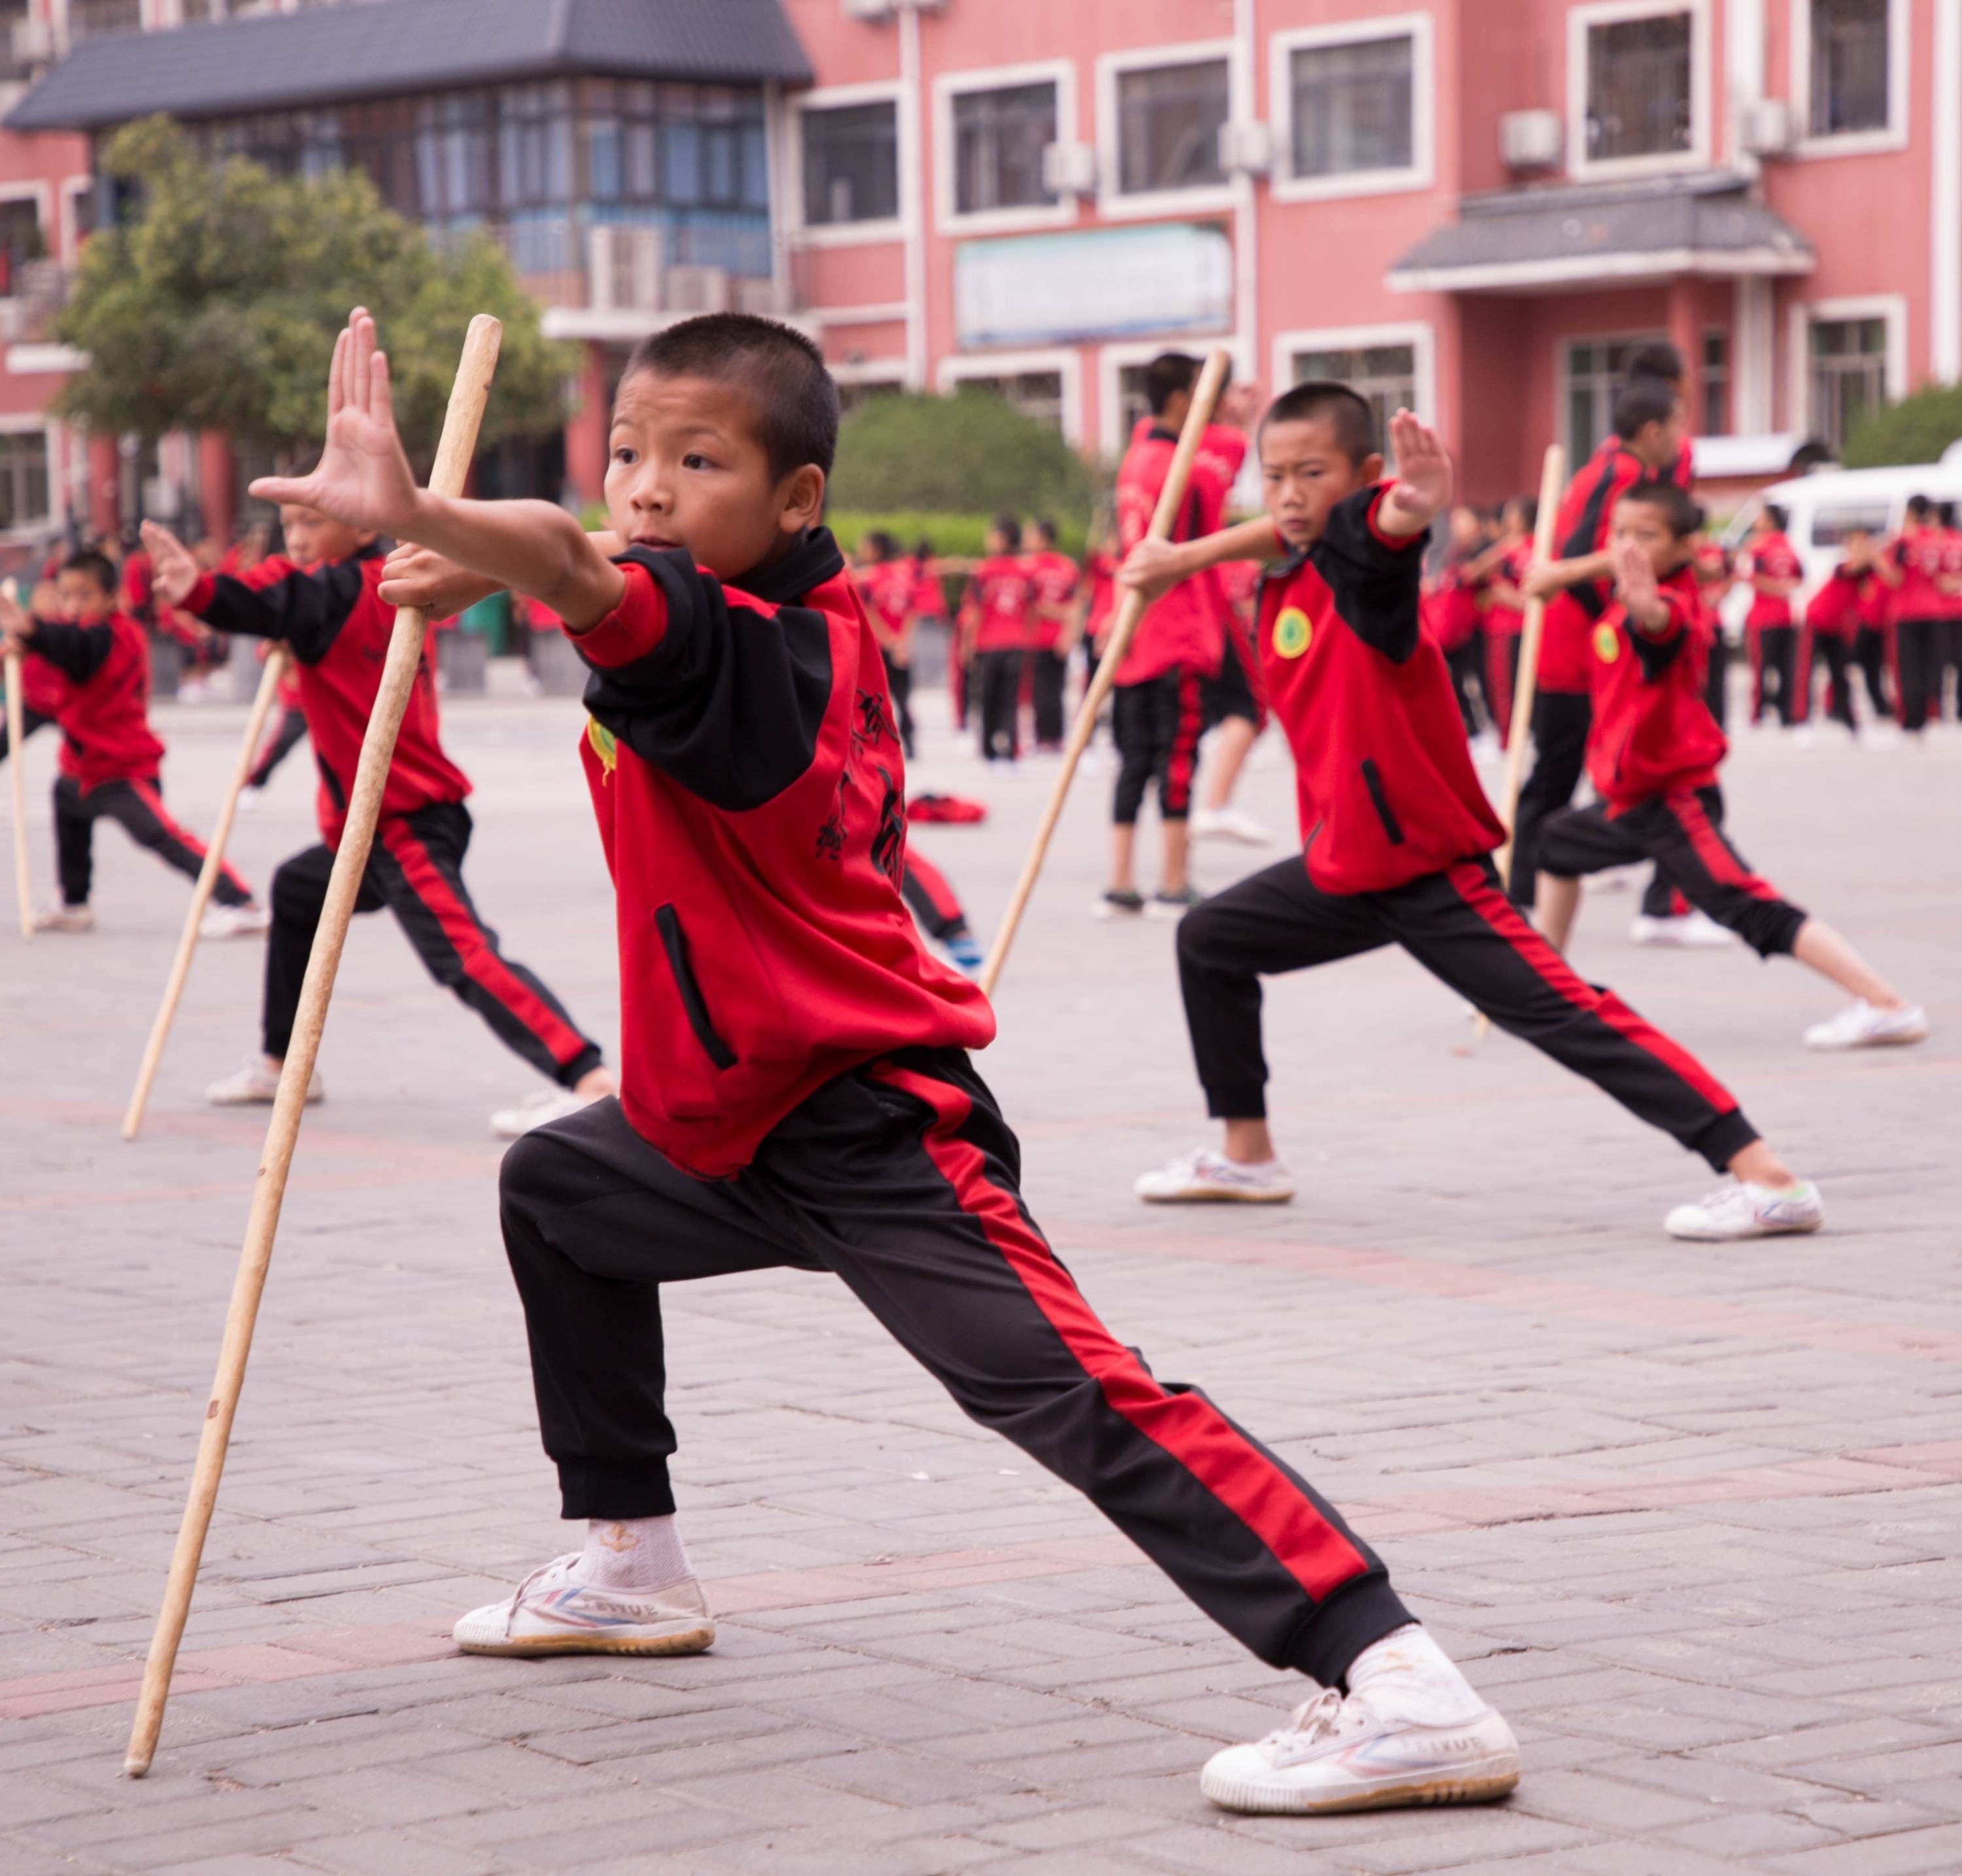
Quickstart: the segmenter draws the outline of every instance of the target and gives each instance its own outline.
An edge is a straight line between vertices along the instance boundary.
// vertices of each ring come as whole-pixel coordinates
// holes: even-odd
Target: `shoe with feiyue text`
[[[77,906],[63,906],[57,909],[34,914],[31,922],[35,932],[74,935],[92,932],[96,924],[92,911],[86,904]]]
[[[1663,917],[1639,914],[1631,922],[1629,934],[1633,943],[1644,946],[1685,948],[1726,948],[1737,942],[1735,934],[1701,911],[1693,910],[1685,915]]]
[[[513,1141],[533,1129],[580,1112],[590,1102],[591,1097],[582,1096],[569,1089],[554,1087],[538,1091],[515,1106],[494,1112],[490,1118],[490,1128],[495,1138]]]
[[[1813,1183],[1804,1180],[1787,1188],[1775,1189],[1743,1181],[1731,1181],[1696,1203],[1677,1206],[1667,1214],[1664,1228],[1672,1236],[1693,1241],[1718,1242],[1815,1232],[1823,1226],[1824,1216],[1820,1196]]]
[[[1413,1626],[1386,1637],[1365,1651],[1350,1670],[1350,1691],[1327,1689],[1296,1710],[1286,1724],[1258,1741],[1225,1748],[1208,1761],[1201,1774],[1201,1792],[1216,1806],[1240,1813],[1305,1814],[1404,1806],[1491,1801],[1508,1795],[1519,1782],[1519,1750],[1507,1722],[1481,1699],[1426,1632]],[[1374,1657],[1377,1670],[1365,1677],[1364,1668]]]
[[[1232,1161],[1211,1150],[1202,1147],[1137,1179],[1135,1188],[1137,1196],[1149,1204],[1223,1202],[1280,1203],[1292,1200],[1296,1192],[1293,1182],[1277,1159],[1256,1164]]]
[[[572,1552],[554,1560],[526,1578],[509,1599],[471,1611],[455,1625],[452,1639],[463,1652],[522,1656],[585,1653],[661,1655],[692,1654],[706,1651],[714,1641],[714,1624],[698,1582],[692,1577],[656,1590],[628,1590],[593,1586],[579,1580],[580,1552]]]
[[[199,928],[200,938],[209,940],[219,940],[261,934],[269,929],[272,918],[269,909],[256,904],[235,907],[214,904],[209,906],[202,916]]]
[[[1931,1029],[1925,1010],[1916,1004],[1884,1009],[1860,999],[1831,1019],[1807,1028],[1803,1038],[1808,1048],[1823,1051],[1839,1051],[1864,1048],[1910,1045],[1926,1039]]]
[[[208,1085],[205,1095],[209,1103],[224,1106],[271,1104],[276,1097],[280,1083],[280,1068],[266,1058],[258,1058],[231,1076]],[[317,1067],[310,1081],[305,1098],[308,1105],[316,1104],[324,1099],[324,1087]]]

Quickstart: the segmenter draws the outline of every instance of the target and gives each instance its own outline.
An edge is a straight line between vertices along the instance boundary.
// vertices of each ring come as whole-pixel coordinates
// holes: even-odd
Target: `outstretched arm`
[[[1397,479],[1376,509],[1376,523],[1382,532],[1397,538],[1421,534],[1450,502],[1454,483],[1450,458],[1436,431],[1407,410],[1399,409],[1389,422],[1390,443],[1398,470]]]
[[[1171,543],[1148,536],[1139,541],[1126,557],[1115,577],[1119,586],[1142,592],[1148,600],[1155,598],[1178,582],[1211,566],[1235,560],[1264,560],[1280,558],[1286,551],[1270,519],[1264,515],[1188,542]]]

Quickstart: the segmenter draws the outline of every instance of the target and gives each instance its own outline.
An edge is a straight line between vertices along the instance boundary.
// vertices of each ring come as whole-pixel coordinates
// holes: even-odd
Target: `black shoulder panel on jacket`
[[[1397,664],[1405,662],[1414,655],[1420,640],[1419,608],[1423,550],[1429,534],[1412,536],[1406,546],[1392,546],[1376,535],[1369,519],[1380,490],[1372,487],[1343,499],[1329,512],[1321,537],[1309,550],[1309,558],[1331,589],[1339,617],[1360,640]]]

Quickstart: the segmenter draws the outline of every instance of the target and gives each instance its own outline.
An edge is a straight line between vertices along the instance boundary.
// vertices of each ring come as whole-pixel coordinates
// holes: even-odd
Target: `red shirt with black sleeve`
[[[1619,601],[1612,604],[1591,633],[1593,717],[1587,753],[1589,774],[1611,815],[1624,812],[1658,795],[1713,785],[1728,744],[1703,698],[1714,624],[1702,601],[1692,566],[1686,563],[1659,582],[1659,593],[1669,617],[1657,633],[1634,627]]]
[[[217,630],[283,641],[296,658],[300,697],[321,777],[316,811],[323,839],[330,849],[338,846],[366,726],[377,695],[394,625],[395,611],[378,597],[384,560],[382,550],[372,546],[347,560],[305,570],[281,557],[269,557],[238,575],[204,574],[184,601],[184,607]],[[441,748],[433,674],[427,644],[395,745],[382,802],[382,815],[405,815],[436,803],[461,802],[471,791],[471,783]]]
[[[1226,602],[1215,570],[1208,569],[1180,582],[1146,610],[1115,678],[1117,684],[1142,684],[1176,668],[1213,675],[1220,668]],[[1176,543],[1195,540],[1218,531],[1223,523],[1227,501],[1247,451],[1245,432],[1227,424],[1207,426],[1194,458],[1184,500],[1168,538]],[[1114,496],[1120,558],[1146,535],[1177,449],[1178,436],[1169,429],[1147,420],[1139,426],[1120,467]]]
[[[620,558],[627,590],[616,611],[572,641],[591,668],[583,760],[616,895],[622,1002],[622,1106],[636,1131],[697,1177],[730,1178],[749,1163],[769,1131],[823,1083],[864,1063],[908,1047],[982,1048],[994,1037],[994,1016],[979,987],[929,956],[900,893],[906,834],[904,764],[874,638],[829,531],[814,529],[783,557],[727,585],[679,550],[631,550]]]
[[[47,668],[46,694],[56,707],[50,712],[62,735],[58,769],[85,792],[109,782],[155,780],[165,748],[147,723],[150,675],[148,639],[142,625],[120,611],[94,621],[72,623],[35,619],[25,645],[31,662],[24,667],[24,703],[34,694],[25,673],[37,662]]]
[[[1309,879],[1323,891],[1344,895],[1385,890],[1495,849],[1504,833],[1478,780],[1443,653],[1420,632],[1418,609],[1424,535],[1401,538],[1381,533],[1376,516],[1388,483],[1349,496],[1331,510],[1320,538],[1270,572],[1263,585],[1256,636],[1267,698],[1286,735],[1297,767],[1299,810]]]
[[[1558,512],[1555,534],[1557,559],[1578,559],[1602,552],[1609,543],[1615,505],[1629,489],[1651,476],[1647,467],[1618,436],[1609,436],[1569,483]],[[1537,682],[1540,691],[1583,694],[1590,689],[1589,636],[1592,626],[1608,610],[1612,585],[1606,581],[1589,581],[1553,595],[1546,605]]]
[[[1038,650],[1054,651],[1065,628],[1067,610],[1075,598],[1080,579],[1076,562],[1069,556],[1053,548],[1024,557],[1031,594],[1031,641]]]
[[[1938,582],[1943,568],[1944,547],[1941,529],[1931,526],[1904,530],[1886,552],[1900,572],[1899,584],[1891,589],[1890,617],[1896,622],[1943,617],[1943,598]]]
[[[1805,626],[1816,636],[1852,640],[1861,624],[1862,588],[1868,576],[1864,570],[1855,572],[1842,562],[1807,603]]]
[[[1025,560],[1019,555],[1002,554],[986,557],[972,570],[963,610],[975,620],[974,650],[979,652],[1024,649],[1033,643],[1033,587]]]
[[[1739,557],[1738,575],[1748,581],[1761,576],[1782,581],[1802,579],[1803,566],[1786,535],[1776,531],[1753,541]],[[1767,593],[1756,589],[1754,584],[1753,601],[1745,621],[1747,631],[1789,627],[1793,622],[1792,595]]]

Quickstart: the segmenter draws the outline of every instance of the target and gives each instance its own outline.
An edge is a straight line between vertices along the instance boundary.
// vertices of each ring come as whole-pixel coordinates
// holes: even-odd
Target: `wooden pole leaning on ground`
[[[24,703],[22,690],[24,659],[17,649],[6,653],[4,670],[15,883],[20,931],[23,938],[31,940],[34,935],[29,860],[26,838],[26,811],[23,761],[25,732]],[[9,578],[0,589],[10,600],[17,598],[18,584]]]
[[[1062,762],[1028,854],[997,930],[978,980],[983,993],[992,997],[1038,876],[1075,771],[1147,604],[1140,593],[1126,589],[1120,601],[1101,658],[1075,719]],[[1168,539],[1184,499],[1193,463],[1229,368],[1229,354],[1222,347],[1209,352],[1193,390],[1190,406],[1150,524],[1151,538]]]
[[[1501,887],[1510,892],[1518,803],[1524,777],[1525,758],[1535,700],[1546,602],[1542,598],[1529,598],[1524,610],[1519,656],[1508,738],[1500,818],[1507,831],[1507,838],[1494,857]],[[1557,511],[1565,485],[1565,451],[1558,443],[1548,445],[1544,459],[1535,531],[1535,562],[1551,560],[1554,549]],[[1475,1017],[1475,1037],[1481,1041],[1492,1026],[1482,1011]]]
[[[427,620],[420,610],[398,609],[377,697],[367,726],[346,818],[302,984],[298,1010],[267,1135],[190,1488],[145,1668],[123,1769],[137,1779],[149,1771],[219,1482],[296,1140],[344,940],[372,846],[398,729],[422,662]],[[471,321],[429,485],[436,494],[460,496],[466,480],[497,356],[502,326],[493,317],[481,314]]]
[[[290,657],[284,645],[275,644],[267,657],[235,764],[195,886],[163,997],[148,1039],[121,1131],[125,1141],[134,1141],[140,1130],[148,1100],[198,942],[201,923],[222,866],[238,802],[251,774],[264,727]]]

